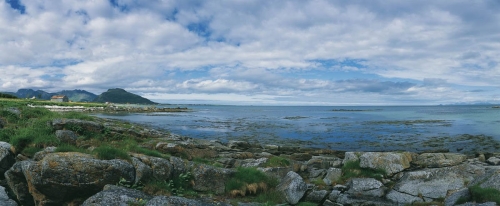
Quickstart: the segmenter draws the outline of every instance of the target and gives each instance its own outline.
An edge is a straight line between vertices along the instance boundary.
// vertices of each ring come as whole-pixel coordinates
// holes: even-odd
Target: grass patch
[[[264,193],[271,189],[274,189],[278,184],[278,180],[275,178],[271,178],[261,171],[260,171],[255,168],[249,168],[239,167],[236,172],[233,176],[226,184],[226,190],[230,195],[234,197],[239,196],[244,196],[248,194],[253,195],[263,192]]]
[[[63,117],[69,119],[77,119],[90,121],[94,121],[95,119],[96,118],[89,115],[80,112],[76,112],[72,111],[70,112],[65,112],[63,113]]]
[[[75,147],[77,146],[67,144],[63,144],[63,145],[58,146],[55,151],[56,152],[75,152],[84,153],[88,153],[88,150],[81,148]]]
[[[494,202],[498,205],[500,205],[500,191],[496,189],[492,188],[482,188],[478,185],[475,185],[469,188],[469,189],[471,196],[471,200],[475,202],[481,203],[488,202]]]
[[[273,156],[266,162],[265,167],[286,167],[290,165],[290,161],[287,159],[282,157],[274,156]]]
[[[121,159],[129,161],[131,161],[131,159],[127,152],[121,149],[113,147],[107,145],[103,145],[94,149],[93,152],[97,157],[97,158],[105,160],[117,159]]]
[[[168,181],[162,180],[152,180],[146,183],[142,189],[146,193],[152,195],[163,195],[168,196],[172,195],[181,196],[186,196],[193,197],[198,196],[196,192],[192,190],[193,180],[193,175],[189,172],[180,174],[178,177],[175,177]]]
[[[352,178],[361,178],[359,177],[368,178],[374,178],[378,180],[380,180],[385,177],[387,174],[386,170],[381,169],[377,169],[361,168],[360,166],[360,162],[358,159],[357,161],[353,161],[347,162],[342,166],[342,171],[343,175],[342,176],[342,180],[345,182]]]
[[[39,151],[43,150],[42,148],[34,147],[26,147],[28,148],[24,148],[21,152],[21,154],[22,154],[29,157],[33,157],[35,153],[39,152]]]

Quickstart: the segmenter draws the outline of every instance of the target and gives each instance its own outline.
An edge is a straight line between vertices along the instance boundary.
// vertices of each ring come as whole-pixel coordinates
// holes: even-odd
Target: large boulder
[[[381,182],[375,179],[371,178],[352,178],[348,183],[348,190],[346,193],[351,195],[354,196],[377,197],[381,197],[385,195],[385,191],[386,189]]]
[[[0,142],[0,173],[3,174],[12,167],[13,164],[14,166],[15,161],[15,157],[13,153],[11,151],[11,145],[8,143],[4,142]],[[4,176],[0,176],[0,179],[4,179]]]
[[[365,153],[363,152],[345,152],[344,158],[342,164],[346,164],[347,162],[351,162],[358,161],[360,156]]]
[[[166,180],[167,181],[171,179],[172,177],[173,171],[173,167],[169,160],[157,157],[153,157],[145,155],[139,154],[133,154],[133,157],[140,161],[146,165],[151,169],[152,178],[162,181]]]
[[[113,185],[106,185],[102,191],[97,193],[89,198],[83,202],[82,206],[103,206],[101,205],[112,206],[133,205],[138,205],[143,204],[153,198],[146,194],[141,191]]]
[[[422,167],[437,168],[444,167],[448,167],[457,165],[467,160],[467,156],[463,154],[449,153],[425,153],[418,155],[418,156],[414,162],[414,164],[418,165]]]
[[[204,165],[200,164],[200,165],[193,166],[192,170],[192,174],[194,179],[194,184],[193,189],[199,191],[205,192],[208,191],[212,191],[218,194],[223,194],[225,191],[225,185],[227,181],[231,178],[235,171],[230,169],[226,169],[214,167],[209,165]]]
[[[5,206],[17,206],[18,204],[13,200],[9,198],[6,192],[4,187],[0,186],[0,205]]]
[[[397,153],[393,152],[366,152],[359,157],[360,161],[360,165],[362,168],[381,169],[385,170],[389,176],[391,176],[404,170],[410,167],[410,163],[412,160],[412,154],[408,152]]]
[[[319,205],[324,202],[329,194],[330,193],[326,190],[314,190],[307,194],[305,198],[305,201],[315,203]]]
[[[405,204],[410,204],[415,201],[430,201],[447,197],[447,195],[453,192],[466,187],[466,183],[470,182],[479,176],[485,173],[485,168],[467,164],[443,168],[435,168],[420,170],[418,171],[406,172],[398,183],[394,185],[393,190],[385,197],[394,202]]]
[[[335,183],[339,182],[342,176],[342,169],[338,168],[331,168],[329,169],[328,169],[326,174],[323,180],[326,185],[331,185]]]
[[[37,162],[17,162],[6,174],[8,183],[14,191],[20,201],[22,199],[27,200],[30,198],[24,197],[20,198],[21,192],[26,196],[25,191],[20,191],[25,188],[29,188],[29,192],[33,199],[36,205],[52,205],[77,204],[89,197],[102,190],[106,184],[117,184],[122,177],[129,182],[134,182],[135,172],[134,167],[128,162],[121,160],[101,160],[93,158],[91,155],[72,152],[66,153],[56,153],[48,154],[41,160]],[[22,175],[18,172],[20,166]]]
[[[279,185],[276,187],[277,191],[281,192],[283,196],[287,202],[293,205],[298,203],[301,198],[303,197],[307,190],[307,185],[304,181],[302,177],[298,174],[292,171],[291,171],[287,173],[287,174],[281,181]]]
[[[485,173],[470,183],[470,185],[474,185],[479,184],[480,187],[483,188],[493,188],[499,190],[500,190],[500,167],[491,167],[493,168],[489,168]]]
[[[134,184],[145,183],[149,181],[153,176],[153,170],[149,166],[144,163],[139,159],[135,157],[132,157],[132,165],[134,166],[135,170],[135,177]]]

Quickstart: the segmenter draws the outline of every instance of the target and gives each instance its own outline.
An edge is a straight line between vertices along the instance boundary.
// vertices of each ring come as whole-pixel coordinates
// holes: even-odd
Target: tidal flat
[[[243,140],[264,145],[271,144],[330,149],[345,151],[393,151],[400,150],[420,152],[427,151],[446,150],[452,152],[498,151],[500,138],[500,110],[487,106],[426,106],[372,107],[309,107],[247,106],[178,105],[190,108],[189,112],[171,114],[165,113],[130,113],[118,115],[110,114],[96,114],[96,116],[122,120],[149,125],[157,129],[167,130],[172,133],[194,138],[216,140],[223,142],[231,140]]]

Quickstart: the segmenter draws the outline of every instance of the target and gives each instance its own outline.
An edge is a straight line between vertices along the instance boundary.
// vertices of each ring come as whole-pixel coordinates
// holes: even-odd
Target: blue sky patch
[[[11,7],[12,8],[18,10],[21,14],[25,14],[25,6],[22,4],[21,4],[20,0],[6,0],[6,4],[7,2]]]

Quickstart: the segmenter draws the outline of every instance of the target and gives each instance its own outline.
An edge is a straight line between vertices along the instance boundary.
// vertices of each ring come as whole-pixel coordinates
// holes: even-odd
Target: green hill
[[[106,102],[117,103],[121,103],[126,104],[124,103],[137,104],[158,104],[138,95],[134,94],[128,92],[123,89],[117,88],[114,89],[109,89],[105,92],[98,96],[94,99],[94,102],[99,102],[103,103]]]

